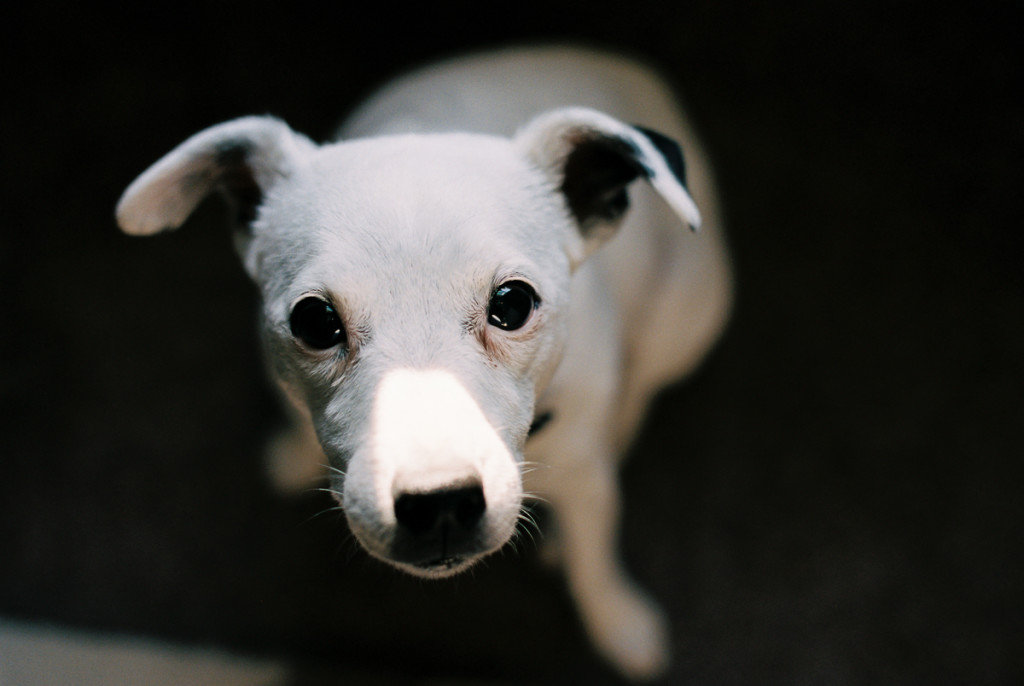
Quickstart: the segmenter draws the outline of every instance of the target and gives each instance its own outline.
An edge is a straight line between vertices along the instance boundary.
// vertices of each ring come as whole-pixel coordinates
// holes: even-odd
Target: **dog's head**
[[[694,227],[700,218],[683,184],[681,158],[667,139],[590,110],[572,108],[541,115],[511,139],[469,134],[410,135],[357,140],[318,146],[273,118],[246,118],[215,126],[192,137],[146,171],[126,191],[117,208],[118,223],[129,234],[150,234],[181,225],[204,196],[218,189],[229,199],[241,259],[263,294],[263,339],[274,373],[293,400],[307,407],[332,467],[332,486],[358,539],[373,554],[420,576],[448,576],[502,546],[513,535],[523,499],[520,465],[537,398],[557,366],[564,336],[570,274],[613,232],[627,209],[626,185],[644,177]]]

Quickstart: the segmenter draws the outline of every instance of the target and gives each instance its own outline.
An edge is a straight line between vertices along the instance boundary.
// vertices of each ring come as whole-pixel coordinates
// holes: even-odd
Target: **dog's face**
[[[610,234],[626,209],[625,185],[643,175],[695,226],[699,220],[688,196],[651,137],[589,110],[565,110],[540,118],[513,139],[457,134],[369,139],[318,147],[274,119],[250,118],[214,127],[192,138],[144,173],[125,193],[117,213],[123,229],[143,234],[180,224],[207,192],[220,187],[233,203],[240,255],[263,295],[263,339],[274,374],[295,402],[308,408],[331,467],[332,489],[342,504],[352,531],[369,552],[413,573],[430,577],[452,574],[502,546],[513,534],[523,498],[520,465],[537,398],[558,364],[564,336],[570,273]]]
[[[550,194],[535,192],[539,179],[505,141],[481,137],[439,136],[362,141],[320,148],[268,197],[252,227],[246,260],[264,295],[264,339],[277,376],[311,411],[320,441],[336,470],[331,477],[355,535],[371,553],[419,573],[450,573],[504,544],[513,533],[522,501],[519,464],[537,393],[557,362],[570,268],[561,235],[573,229]]]

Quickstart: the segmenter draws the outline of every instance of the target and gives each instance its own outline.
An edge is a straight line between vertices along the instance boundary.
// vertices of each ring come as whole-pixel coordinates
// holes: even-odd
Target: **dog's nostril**
[[[398,496],[395,501],[394,510],[397,521],[410,532],[420,534],[425,533],[446,522],[456,524],[464,529],[470,529],[478,523],[485,511],[486,505],[482,487],[474,485],[425,493],[408,493]]]
[[[483,515],[486,507],[483,491],[481,487],[476,486],[466,488],[462,494],[457,500],[455,511],[455,518],[463,527],[470,528],[476,525]]]

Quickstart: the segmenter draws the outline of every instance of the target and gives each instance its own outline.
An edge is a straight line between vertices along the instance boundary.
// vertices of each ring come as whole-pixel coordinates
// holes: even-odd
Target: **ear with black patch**
[[[563,108],[539,115],[516,135],[515,143],[529,160],[545,172],[564,197],[569,211],[578,224],[584,242],[580,253],[573,256],[574,262],[580,261],[613,233],[629,205],[627,186],[639,178],[647,181],[679,216],[686,223],[695,229],[700,225],[700,214],[685,185],[685,167],[680,147],[669,138],[651,130],[630,126],[602,113],[584,108]]]
[[[208,194],[218,190],[225,195],[231,205],[237,225],[244,226],[251,222],[262,199],[272,185],[292,172],[298,162],[316,147],[309,139],[293,131],[282,121],[269,117],[246,117],[214,126],[191,137],[147,169],[126,189],[117,206],[116,217],[121,229],[129,234],[148,235],[180,226]]]
[[[648,138],[662,155],[676,179],[683,185],[684,189],[687,188],[686,171],[685,161],[682,149],[676,141],[661,133],[641,126],[635,126],[634,128]]]

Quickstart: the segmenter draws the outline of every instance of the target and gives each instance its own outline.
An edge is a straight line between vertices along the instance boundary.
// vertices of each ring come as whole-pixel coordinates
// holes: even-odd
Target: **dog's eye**
[[[290,316],[289,323],[292,334],[311,348],[323,350],[345,343],[346,335],[341,319],[334,307],[328,302],[318,297],[311,296],[302,299],[294,307]]]
[[[521,281],[510,281],[499,286],[490,299],[487,316],[488,322],[492,325],[505,330],[513,330],[521,328],[529,319],[533,311],[539,303],[539,298],[532,287]]]

